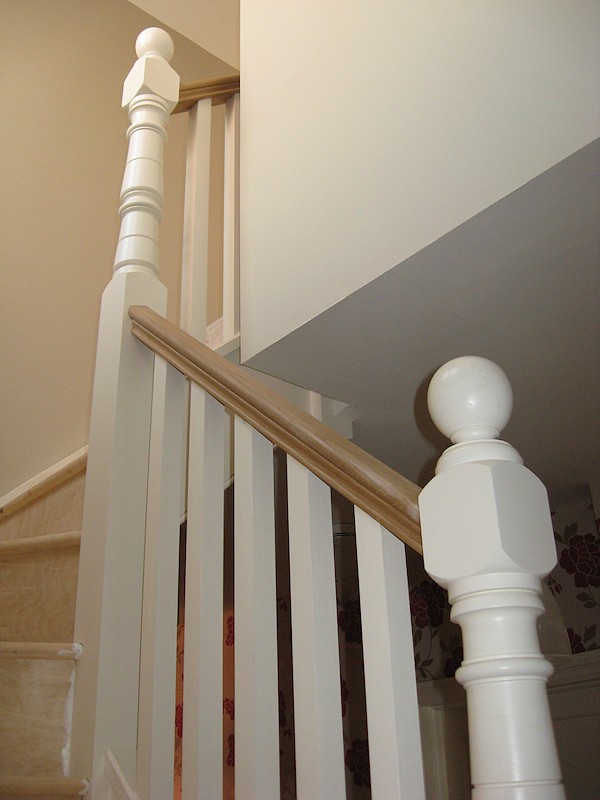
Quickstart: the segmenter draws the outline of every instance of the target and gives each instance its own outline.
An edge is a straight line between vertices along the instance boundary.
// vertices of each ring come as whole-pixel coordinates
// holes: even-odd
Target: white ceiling
[[[498,362],[507,373],[514,389],[514,412],[504,435],[521,453],[527,465],[545,481],[555,507],[584,491],[590,479],[600,471],[600,340],[598,326],[600,311],[600,139],[549,170],[348,297],[255,357],[248,365],[353,405],[357,410],[354,441],[422,486],[432,475],[437,456],[448,443],[433,427],[426,410],[425,399],[428,380],[439,365],[458,355],[479,354]]]

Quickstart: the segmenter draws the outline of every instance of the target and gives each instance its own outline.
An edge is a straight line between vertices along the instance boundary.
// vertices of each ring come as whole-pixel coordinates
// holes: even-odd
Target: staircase
[[[67,777],[69,766],[69,727],[73,674],[81,646],[73,643],[73,633],[85,472],[85,452],[21,487],[6,498],[0,512],[0,800],[25,797],[58,799],[78,796],[86,792],[86,781]]]

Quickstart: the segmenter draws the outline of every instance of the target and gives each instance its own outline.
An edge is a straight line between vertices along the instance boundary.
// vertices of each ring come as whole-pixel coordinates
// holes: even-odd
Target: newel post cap
[[[136,96],[148,94],[160,96],[166,103],[170,112],[175,106],[179,97],[179,76],[169,64],[174,52],[174,45],[169,33],[159,28],[150,28],[143,31],[136,40],[136,52],[138,59],[132,68],[124,83],[122,101],[122,106],[128,106]]]
[[[557,562],[546,490],[540,480],[522,465],[522,460],[512,445],[495,439],[509,419],[512,408],[512,391],[506,375],[497,365],[485,358],[467,356],[448,362],[435,373],[429,387],[428,402],[431,415],[438,428],[455,443],[442,454],[437,466],[436,475],[422,491],[419,497],[425,564],[427,571],[441,584],[474,575],[507,572],[527,573],[541,576],[547,574]]]
[[[430,415],[437,428],[454,443],[496,438],[507,423],[511,415],[513,402],[512,389],[507,377],[500,367],[486,358],[475,356],[464,356],[449,361],[437,370],[430,382],[427,398]]]

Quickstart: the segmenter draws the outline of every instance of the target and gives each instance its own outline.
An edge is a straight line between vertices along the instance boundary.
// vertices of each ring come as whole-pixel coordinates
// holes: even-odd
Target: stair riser
[[[67,742],[67,720],[69,716],[69,703],[74,667],[73,659],[17,659],[0,659],[0,762],[3,775],[15,777],[51,777],[60,778],[64,776],[63,749]]]
[[[0,541],[8,541],[23,538],[63,532],[81,530],[84,488],[85,480],[85,471],[78,475],[5,519],[0,518]]]
[[[71,547],[26,554],[7,560],[0,560],[0,641],[48,642],[72,640],[73,633],[79,552],[79,547]]]

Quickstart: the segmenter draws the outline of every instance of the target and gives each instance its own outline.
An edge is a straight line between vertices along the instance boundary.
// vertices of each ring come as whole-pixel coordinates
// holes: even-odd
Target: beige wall
[[[239,69],[240,0],[186,0],[129,0],[134,4],[186,35],[189,39],[230,64]]]
[[[110,278],[118,230],[118,198],[125,160],[127,115],[120,107],[122,81],[135,60],[134,43],[139,31],[158,22],[125,0],[0,0],[0,92],[3,120],[0,130],[0,211],[2,223],[0,242],[0,362],[2,369],[0,396],[0,496],[86,445],[100,295]],[[161,229],[161,277],[170,289],[169,316],[176,320],[178,308],[177,274],[180,266],[186,116],[172,117],[165,166],[165,220]],[[176,33],[173,65],[184,81],[229,73],[231,68]]]

